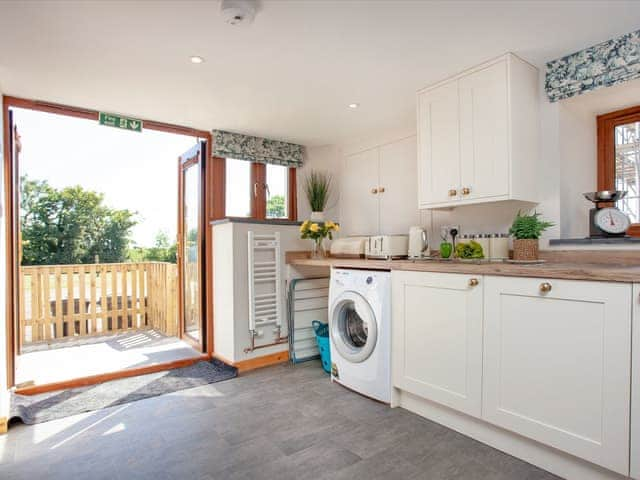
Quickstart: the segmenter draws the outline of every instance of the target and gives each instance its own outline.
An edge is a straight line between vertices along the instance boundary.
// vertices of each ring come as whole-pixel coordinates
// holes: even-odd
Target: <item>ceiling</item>
[[[218,1],[4,1],[0,2],[0,90],[5,94],[102,110],[203,129],[219,128],[311,145],[337,143],[394,129],[410,128],[415,121],[415,90],[510,50],[540,67],[547,61],[638,28],[639,1],[399,1],[263,0],[253,25],[234,27],[223,22]],[[204,64],[194,65],[188,60],[194,54],[206,58]],[[346,108],[352,101],[361,104],[359,109]]]

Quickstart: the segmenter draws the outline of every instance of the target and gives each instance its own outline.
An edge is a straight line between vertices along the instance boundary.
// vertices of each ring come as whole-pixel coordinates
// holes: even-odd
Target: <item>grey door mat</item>
[[[29,396],[25,395],[12,394],[11,403],[10,419],[18,419],[29,425],[105,408],[181,390],[230,379],[237,376],[237,369],[214,359],[210,362],[202,361],[186,367],[111,381],[95,385]]]

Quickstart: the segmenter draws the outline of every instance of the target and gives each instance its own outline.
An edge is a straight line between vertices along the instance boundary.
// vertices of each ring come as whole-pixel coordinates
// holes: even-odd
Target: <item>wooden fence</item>
[[[177,294],[177,270],[175,264],[156,262],[128,263],[34,266],[20,267],[19,281],[20,285],[19,313],[21,344],[26,344],[95,335],[102,335],[134,330],[154,328],[168,335],[178,335]]]

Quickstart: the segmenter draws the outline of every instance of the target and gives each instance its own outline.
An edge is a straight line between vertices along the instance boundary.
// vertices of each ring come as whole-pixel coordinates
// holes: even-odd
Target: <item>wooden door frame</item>
[[[6,273],[6,307],[7,359],[7,389],[15,386],[15,323],[17,319],[17,284],[18,265],[16,259],[18,247],[15,235],[18,231],[16,223],[18,220],[13,213],[15,206],[14,196],[18,189],[13,180],[15,169],[10,148],[11,136],[9,121],[10,108],[20,108],[97,121],[99,117],[99,111],[42,101],[3,95],[3,136],[4,156],[3,160],[4,186],[4,201],[7,272]],[[204,260],[206,264],[203,281],[203,341],[205,358],[213,357],[213,263],[212,229],[208,227],[210,221],[219,217],[221,209],[219,191],[224,192],[224,175],[220,177],[219,159],[212,158],[212,137],[209,131],[175,125],[143,119],[143,128],[158,131],[196,137],[205,141],[203,188],[204,192],[201,207],[204,211]],[[84,379],[78,379],[65,383],[64,389],[76,384],[99,383]],[[131,375],[131,371],[123,370],[113,374],[109,378],[123,378]],[[168,362],[165,368],[170,369],[175,362]]]
[[[201,291],[206,291],[206,274],[203,268],[206,253],[203,249],[204,231],[207,217],[203,207],[206,207],[205,188],[204,155],[206,155],[206,142],[198,141],[197,147],[194,151],[194,155],[185,159],[182,155],[178,159],[178,213],[177,244],[178,296],[178,306],[179,334],[180,338],[201,351],[206,350],[207,342],[206,336],[208,331],[204,322],[201,323],[200,334],[200,340],[198,341],[185,333],[184,288],[184,276],[185,258],[183,254],[185,245],[183,244],[185,237],[184,224],[185,218],[184,214],[185,204],[185,172],[191,168],[198,168],[198,192],[199,200],[197,240],[198,252],[197,266],[199,281],[199,287]],[[201,295],[200,312],[206,311],[206,307]],[[188,154],[192,152],[184,152]]]

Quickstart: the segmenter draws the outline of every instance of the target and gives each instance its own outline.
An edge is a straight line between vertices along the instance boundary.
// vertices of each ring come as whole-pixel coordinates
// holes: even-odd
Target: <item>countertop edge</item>
[[[370,260],[364,259],[330,258],[323,260],[294,257],[287,259],[287,264],[292,265],[322,267],[367,269],[371,270],[406,271],[441,273],[450,273],[520,277],[612,282],[619,283],[640,283],[640,267],[636,266],[631,267],[616,265],[590,264],[550,263],[531,265],[523,265],[499,263],[491,264],[452,263],[403,260]]]

